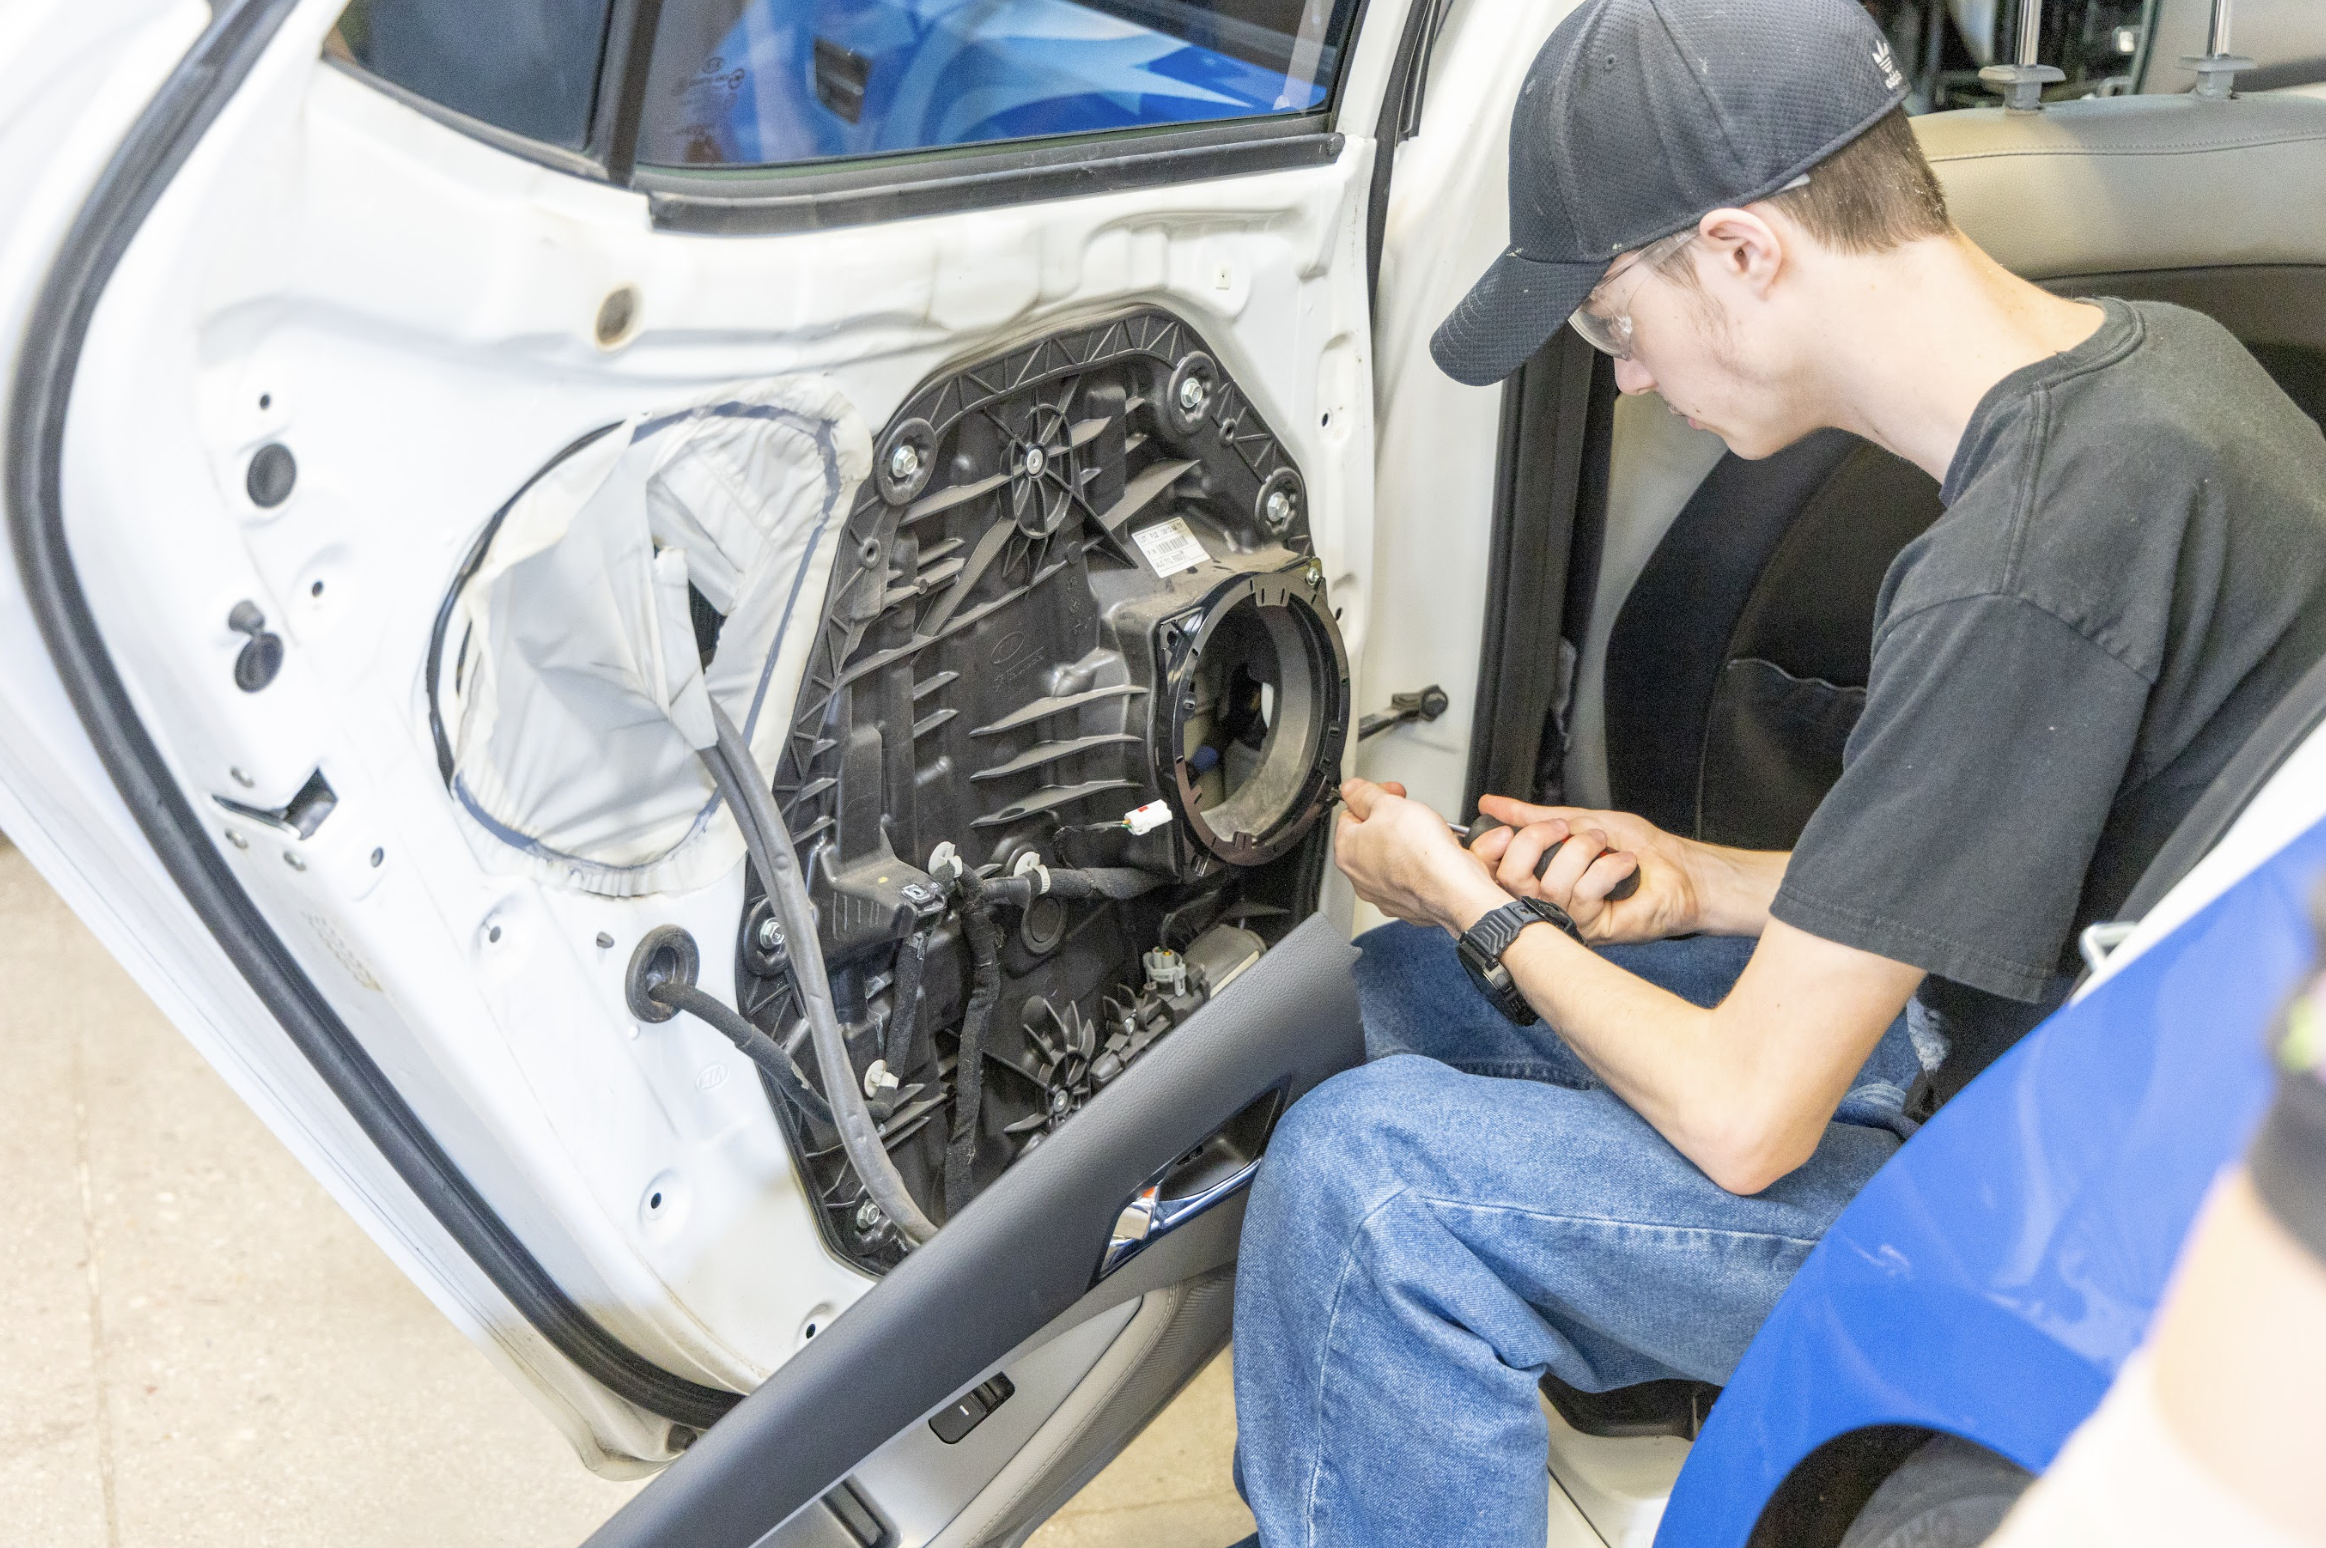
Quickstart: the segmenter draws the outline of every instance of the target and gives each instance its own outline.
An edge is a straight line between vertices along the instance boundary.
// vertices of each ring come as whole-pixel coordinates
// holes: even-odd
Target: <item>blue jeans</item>
[[[1901,1110],[1918,1065],[1902,1018],[1888,1030],[1808,1163],[1761,1194],[1744,1198],[1722,1191],[1602,1084],[1550,1029],[1512,1025],[1474,990],[1442,932],[1395,924],[1365,935],[1356,971],[1370,1062],[1321,1084],[1283,1117],[1254,1185],[1242,1234],[1234,1322],[1238,1479],[1268,1548],[1459,1543],[1541,1548],[1548,1518],[1547,1432],[1535,1391],[1545,1369],[1587,1391],[1675,1376],[1723,1383],[1803,1258],[1845,1204],[1913,1129]],[[1703,936],[1603,950],[1608,959],[1700,1005],[1716,1004],[1740,974],[1754,941]]]

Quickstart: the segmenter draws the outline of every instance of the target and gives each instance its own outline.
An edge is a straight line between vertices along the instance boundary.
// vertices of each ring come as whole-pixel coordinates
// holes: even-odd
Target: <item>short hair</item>
[[[1922,152],[1902,107],[1880,117],[1873,126],[1811,169],[1807,184],[1772,195],[1767,201],[1828,246],[1851,252],[1883,252],[1915,240],[1947,234],[1952,228],[1942,187]]]
[[[1953,229],[1942,188],[1916,140],[1903,109],[1897,107],[1811,169],[1805,184],[1778,192],[1764,200],[1830,247],[1857,253],[1882,253],[1914,240],[1945,235]],[[1685,289],[1699,288],[1692,255],[1684,245],[1661,262],[1659,272]]]

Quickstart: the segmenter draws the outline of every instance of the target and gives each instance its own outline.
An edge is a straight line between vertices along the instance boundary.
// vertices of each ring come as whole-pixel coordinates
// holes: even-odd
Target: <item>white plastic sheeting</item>
[[[847,399],[825,379],[779,379],[720,391],[679,409],[636,416],[551,470],[510,507],[484,561],[457,599],[448,639],[458,644],[443,715],[454,756],[453,792],[481,855],[490,866],[599,895],[630,896],[700,887],[737,863],[743,843],[694,752],[712,741],[710,696],[739,724],[763,768],[773,769],[817,626],[838,535],[870,460],[869,434]],[[703,665],[690,613],[689,585],[725,617],[712,660]]]

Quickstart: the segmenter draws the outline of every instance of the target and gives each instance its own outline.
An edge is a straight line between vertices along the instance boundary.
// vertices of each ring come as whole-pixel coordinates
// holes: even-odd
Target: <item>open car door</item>
[[[1347,744],[1372,542],[1371,280],[1385,183],[1374,158],[1429,10],[1389,0],[228,0],[56,12],[0,63],[27,108],[0,128],[21,212],[0,257],[10,374],[0,821],[278,1133],[602,1469],[677,1464],[600,1533],[605,1543],[1014,1542],[1111,1456],[1225,1338],[1240,1194],[1284,1105],[1361,1054],[1344,929],[1317,914],[1329,802]]]

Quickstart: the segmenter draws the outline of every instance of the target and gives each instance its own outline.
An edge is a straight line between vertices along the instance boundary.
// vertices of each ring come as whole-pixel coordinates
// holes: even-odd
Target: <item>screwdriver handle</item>
[[[1623,901],[1637,893],[1640,883],[1640,873],[1635,857],[1635,869],[1621,880],[1608,894],[1608,901]],[[1482,813],[1469,827],[1466,836],[1471,842],[1496,829],[1509,826],[1498,819]],[[1538,880],[1542,879],[1565,840],[1558,840],[1549,845],[1534,867],[1533,873]]]

